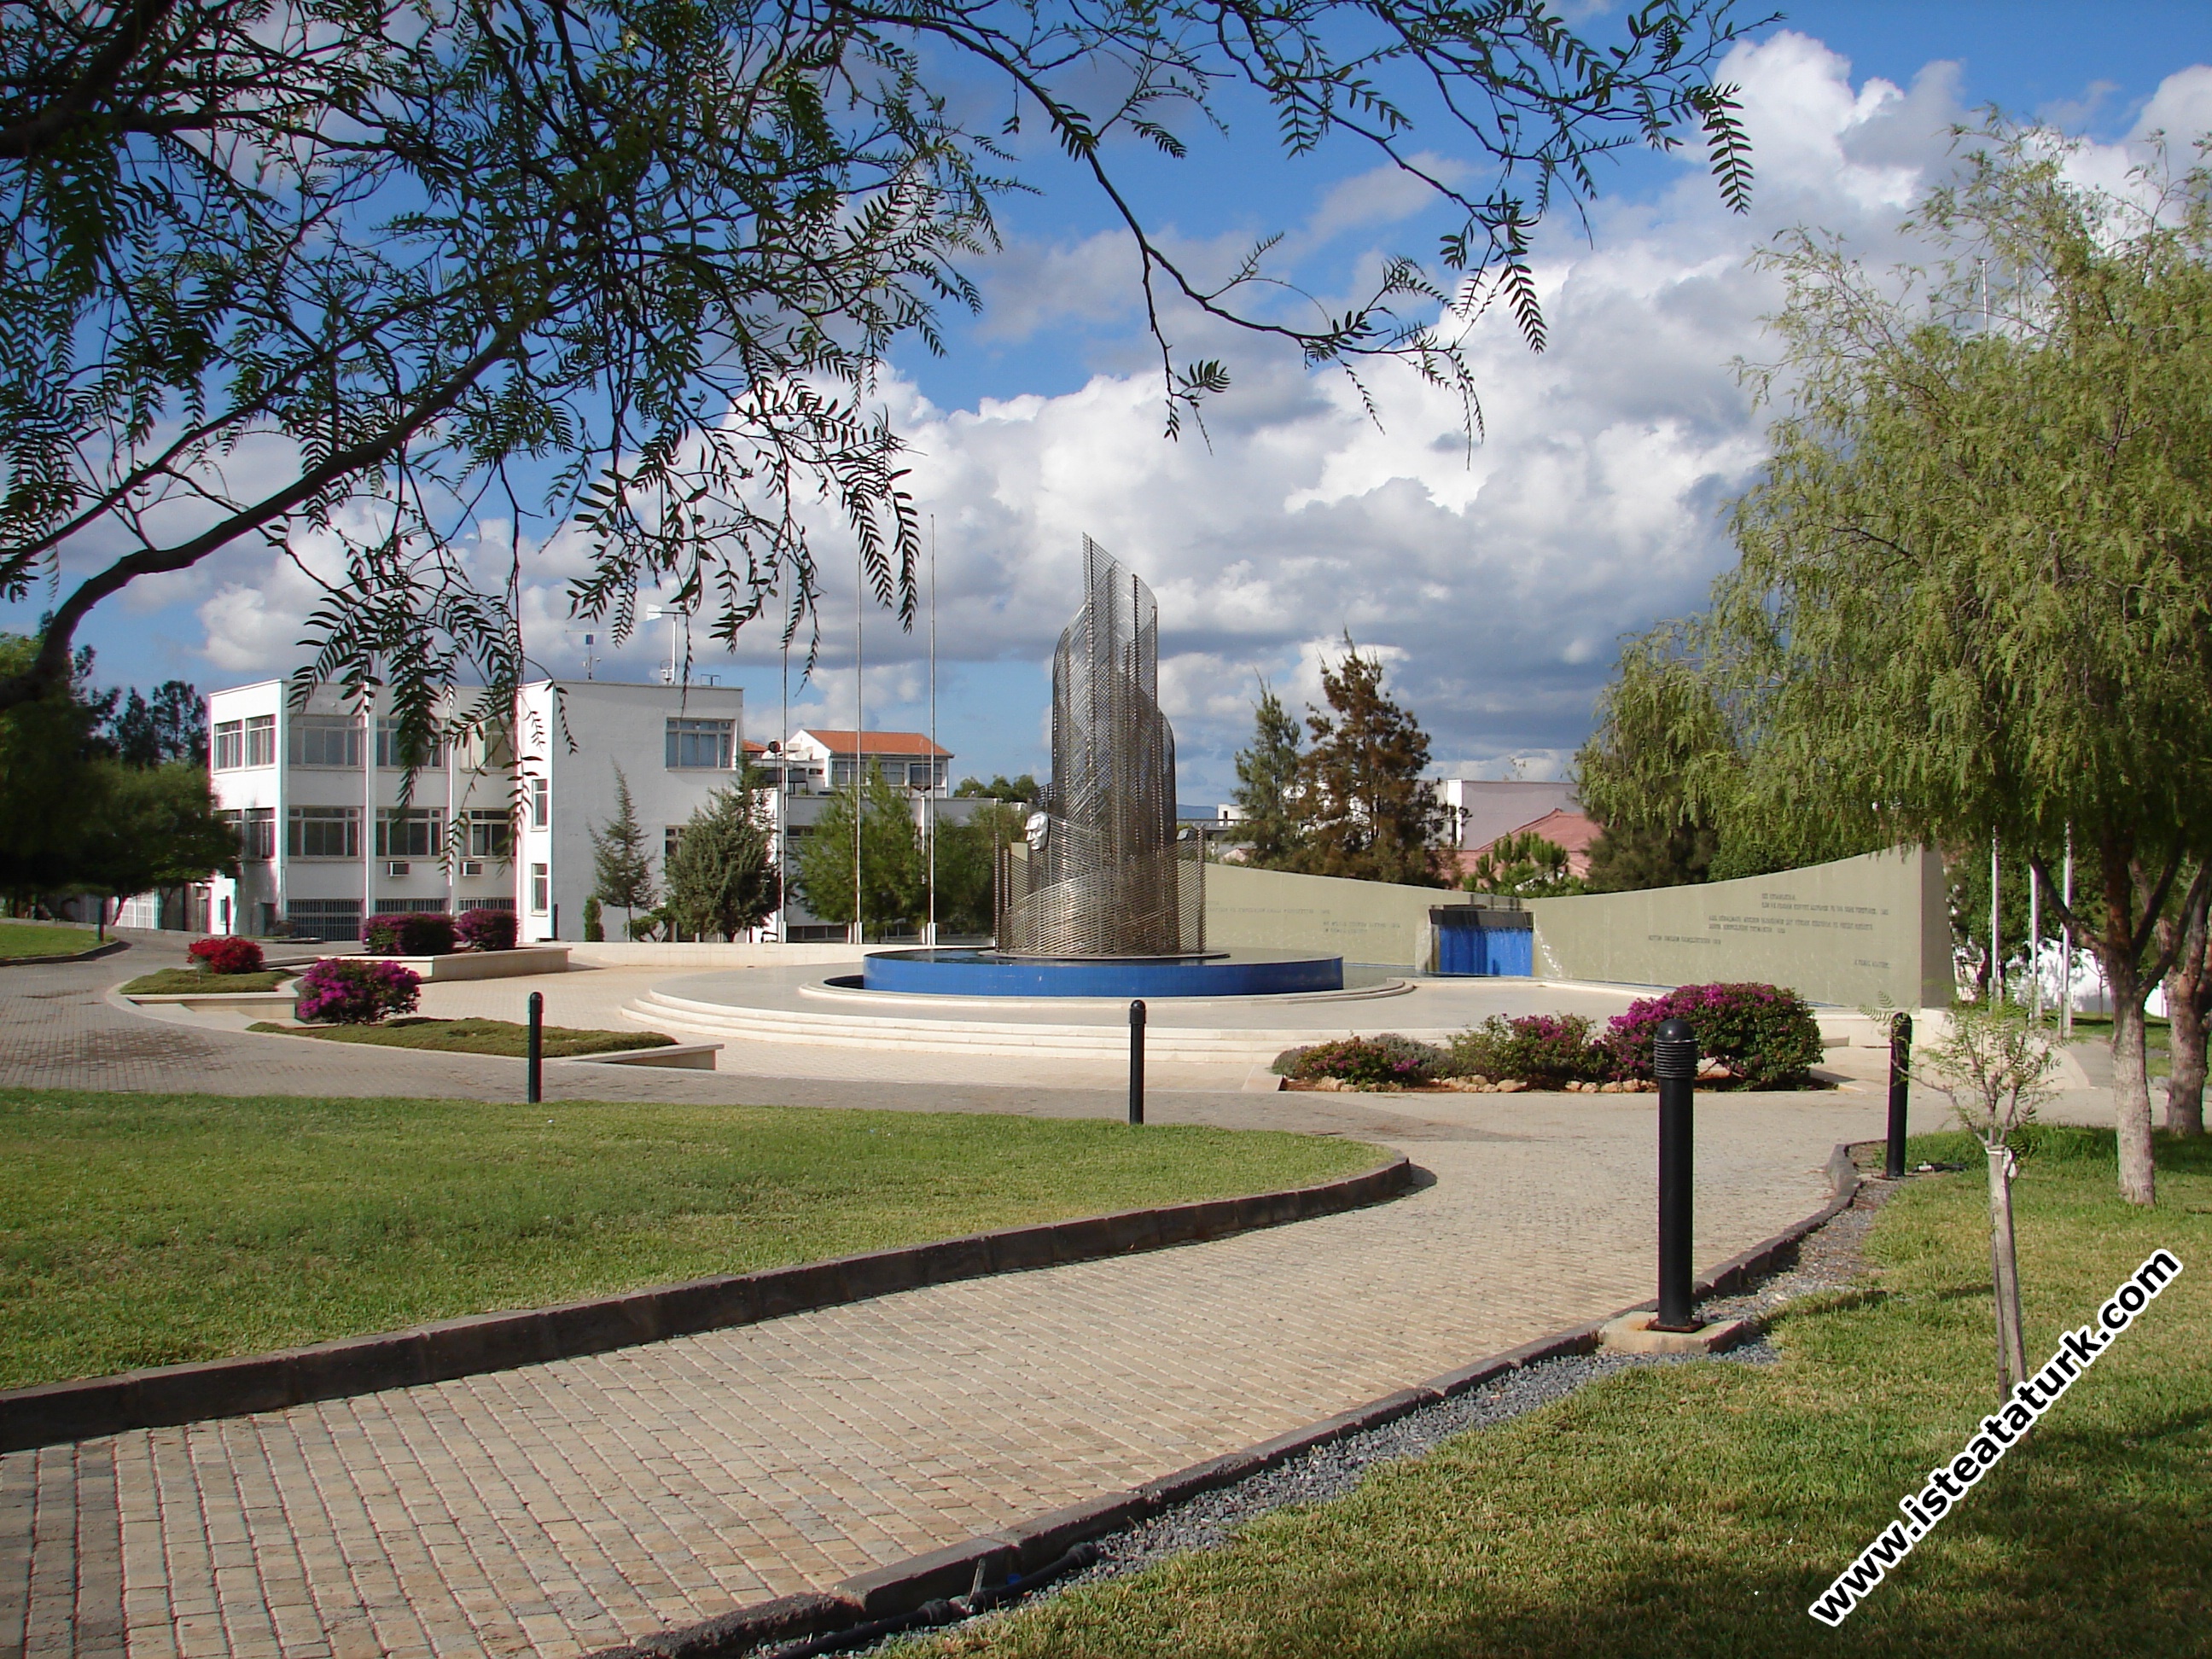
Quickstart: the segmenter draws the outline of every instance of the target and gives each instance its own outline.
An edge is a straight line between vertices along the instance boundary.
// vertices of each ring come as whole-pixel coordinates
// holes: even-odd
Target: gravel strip
[[[1635,1366],[1705,1361],[1705,1356],[1637,1356],[1597,1353],[1543,1361],[1517,1369],[1463,1395],[1421,1408],[1394,1422],[1333,1442],[1232,1486],[1218,1489],[1097,1541],[1097,1564],[968,1622],[977,1625],[1067,1590],[1137,1573],[1189,1552],[1224,1547],[1246,1522],[1280,1507],[1329,1501],[1352,1492],[1376,1465],[1424,1455],[1450,1436],[1505,1421],[1565,1397],[1593,1380]],[[1853,1288],[1864,1271],[1863,1247],[1876,1212],[1901,1183],[1863,1173],[1853,1204],[1802,1242],[1794,1265],[1741,1294],[1702,1302],[1698,1311],[1708,1321],[1731,1318],[1769,1319],[1791,1300],[1811,1294]],[[1726,1364],[1775,1364],[1779,1354],[1762,1336],[1711,1358]],[[898,1635],[852,1653],[887,1652],[916,1638]],[[954,1624],[921,1633],[925,1640],[963,1627]]]

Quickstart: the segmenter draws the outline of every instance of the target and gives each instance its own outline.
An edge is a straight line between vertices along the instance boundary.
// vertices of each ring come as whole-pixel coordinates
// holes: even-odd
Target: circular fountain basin
[[[865,956],[860,984],[868,991],[975,997],[1164,998],[1271,995],[1341,990],[1345,985],[1342,957],[1249,950],[1138,957],[1056,957],[1013,954],[989,949],[941,947],[873,952]]]

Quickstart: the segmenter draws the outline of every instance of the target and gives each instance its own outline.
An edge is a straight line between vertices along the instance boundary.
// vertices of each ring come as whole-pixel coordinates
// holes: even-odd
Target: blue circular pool
[[[927,948],[868,953],[864,958],[860,986],[871,991],[955,996],[1107,998],[1232,997],[1341,990],[1345,985],[1342,957],[1255,951],[1188,953],[1176,956],[1084,958],[1018,956],[979,948]]]

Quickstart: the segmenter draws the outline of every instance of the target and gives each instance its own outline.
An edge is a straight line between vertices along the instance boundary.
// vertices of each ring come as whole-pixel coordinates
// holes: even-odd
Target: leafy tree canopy
[[[938,348],[937,308],[979,303],[962,263],[995,246],[994,202],[1024,183],[1022,144],[1042,134],[1097,189],[1134,240],[1170,433],[1230,383],[1223,362],[1186,356],[1176,335],[1243,330],[1346,371],[1395,360],[1463,398],[1471,436],[1480,417],[1460,337],[1477,312],[1503,305],[1534,348],[1546,337],[1527,250],[1543,215],[1589,197],[1593,159],[1617,148],[1705,141],[1724,200],[1746,204],[1748,161],[1731,93],[1711,72],[1737,32],[1726,0],[1645,0],[1594,40],[1534,0],[1297,0],[1290,5],[918,0],[517,0],[497,8],[275,0],[24,0],[0,26],[0,595],[54,581],[61,597],[32,659],[0,679],[0,709],[65,684],[74,636],[93,608],[143,578],[187,568],[234,542],[313,536],[334,556],[303,564],[324,586],[301,677],[388,690],[386,709],[427,748],[440,688],[475,678],[489,688],[476,721],[495,718],[524,667],[510,594],[526,546],[567,525],[582,543],[574,609],[626,636],[641,588],[665,592],[722,641],[775,603],[786,638],[810,627],[818,560],[802,506],[823,499],[857,550],[872,598],[911,619],[920,548],[897,439],[866,394],[874,366],[903,337]],[[1152,230],[1133,184],[1143,154],[1179,158],[1192,134],[1257,105],[1294,156],[1350,146],[1422,180],[1452,217],[1430,258],[1385,258],[1364,297],[1323,307],[1276,280],[1267,238],[1224,273],[1191,266]],[[474,535],[488,501],[515,536],[504,561]],[[1438,170],[1435,153],[1486,165]]]
[[[1632,777],[1680,823],[1717,823],[1723,858],[1738,834],[1793,852],[1918,842],[1986,850],[1991,837],[2038,868],[2046,896],[2069,827],[2103,890],[2071,917],[2112,986],[2123,1194],[2148,1203],[2153,1184],[2142,1031],[2142,996],[2171,963],[2157,923],[2171,905],[2198,909],[2212,896],[2212,751],[2203,741],[2203,711],[2212,687],[2212,180],[2204,169],[2145,169],[2124,195],[2069,183],[2063,137],[1996,123],[1969,136],[1960,182],[1930,194],[1914,226],[1949,255],[1933,269],[1871,274],[1832,239],[1801,230],[1770,256],[1787,284],[1783,361],[1757,377],[1790,395],[1765,472],[1733,512],[1741,562],[1716,582],[1710,611],[1632,646],[1586,760],[1588,797],[1607,816]]]
[[[973,777],[963,778],[951,792],[956,798],[986,798],[1003,801],[1030,803],[1041,800],[1043,792],[1042,787],[1030,774],[1025,773],[1011,780],[1003,775],[994,775],[988,783]]]
[[[234,871],[238,852],[236,831],[216,820],[206,769],[197,759],[140,762],[127,755],[119,759],[100,730],[103,714],[112,720],[117,694],[91,692],[92,652],[82,647],[74,657],[67,696],[44,698],[0,712],[0,890],[15,897],[83,892],[119,896],[204,879],[218,871]],[[0,674],[28,662],[37,642],[20,635],[0,635]]]
[[[838,789],[810,833],[797,838],[794,878],[809,910],[826,922],[852,924],[855,897],[855,813],[859,815],[860,890],[863,928],[919,924],[927,908],[926,868],[910,798],[888,782],[878,766],[871,762],[862,790],[849,786]]]

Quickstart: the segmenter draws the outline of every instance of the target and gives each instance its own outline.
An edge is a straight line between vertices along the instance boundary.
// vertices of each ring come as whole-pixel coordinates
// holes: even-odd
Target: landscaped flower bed
[[[1810,1074],[1823,1049],[1810,1007],[1791,990],[1751,982],[1683,987],[1662,997],[1639,1000],[1595,1035],[1589,1020],[1580,1015],[1493,1016],[1441,1048],[1394,1034],[1344,1039],[1284,1052],[1272,1067],[1296,1089],[1520,1092],[1532,1089],[1596,1093],[1650,1092],[1657,1088],[1651,1072],[1652,1037],[1659,1023],[1672,1017],[1688,1019],[1700,1042],[1700,1087],[1770,1090],[1818,1086]]]

